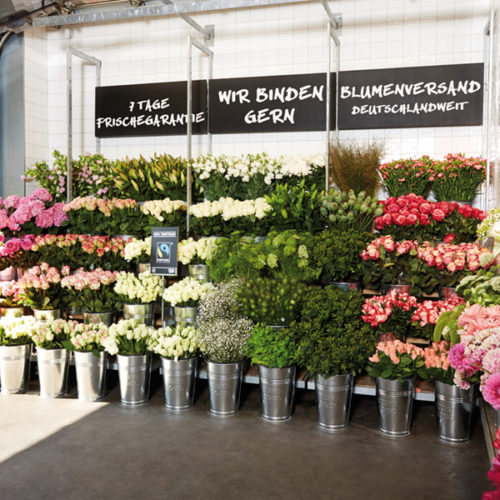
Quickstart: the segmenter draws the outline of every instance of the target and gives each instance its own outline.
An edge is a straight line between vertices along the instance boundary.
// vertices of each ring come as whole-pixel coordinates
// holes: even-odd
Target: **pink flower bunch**
[[[67,234],[65,235],[40,235],[36,236],[32,245],[31,250],[34,251],[39,251],[41,247],[50,246],[55,246],[59,248],[65,248],[73,246],[80,241],[80,235]]]
[[[26,235],[19,238],[15,237],[8,240],[4,245],[0,247],[0,257],[14,257],[18,252],[23,251],[29,251],[32,247],[35,237],[34,235]]]
[[[410,312],[412,308],[417,307],[417,301],[416,297],[412,296],[405,292],[400,292],[396,290],[393,290],[384,296],[376,296],[372,298],[366,299],[362,309],[362,319],[373,327],[377,327],[386,322],[390,317],[395,309],[399,309],[405,312]]]
[[[82,250],[89,254],[95,253],[100,257],[109,252],[119,255],[124,256],[124,249],[127,242],[121,238],[112,238],[105,236],[87,236],[81,235],[80,239],[82,246]]]
[[[135,208],[137,205],[137,201],[130,199],[120,199],[114,198],[109,200],[105,199],[97,198],[90,196],[78,197],[74,199],[68,204],[65,205],[63,209],[66,213],[71,211],[78,210],[99,211],[107,217],[111,216],[112,209],[122,209]]]
[[[447,300],[437,300],[439,301],[426,300],[418,304],[411,320],[413,323],[421,327],[424,327],[428,325],[435,325],[441,314],[447,311],[452,311],[459,305],[464,303],[464,300],[460,297],[454,297]]]
[[[411,193],[404,196],[400,196],[396,198],[390,197],[381,203],[383,208],[384,214],[375,218],[375,229],[382,230],[388,226],[429,226],[443,221],[452,215],[455,211],[466,218],[472,218],[482,222],[487,216],[487,212],[474,208],[469,205],[460,205],[454,202],[440,201],[442,202],[431,202],[420,196]]]
[[[378,169],[384,180],[391,175],[398,174],[398,180],[401,184],[407,181],[408,176],[414,176],[417,178],[422,176],[429,177],[429,156],[425,156],[416,160],[408,159],[402,159],[382,164],[378,168]]]
[[[107,286],[114,283],[116,280],[117,272],[109,271],[105,271],[100,268],[88,272],[82,269],[80,269],[73,274],[63,278],[60,285],[64,288],[73,289],[79,291],[83,290],[87,288],[93,290],[99,290],[101,286]]]
[[[489,491],[484,492],[482,496],[482,500],[500,500],[500,457],[497,451],[497,456],[493,459],[492,463],[492,467],[488,473],[488,478],[494,483],[495,490]],[[500,451],[500,428],[498,428],[496,434],[496,439],[492,442],[495,449]],[[497,380],[497,384],[500,384],[500,381]]]
[[[35,289],[48,290],[51,285],[60,283],[64,276],[68,276],[70,273],[70,269],[68,266],[64,266],[60,271],[44,262],[27,270],[19,281],[19,286],[22,288],[31,288]]]
[[[452,154],[450,153],[445,156],[443,161],[437,162],[440,168],[446,171],[450,171],[458,169],[471,169],[479,171],[486,172],[486,160],[480,157],[472,157],[468,158],[461,154]],[[441,173],[437,173],[437,178],[442,177]]]
[[[371,260],[378,260],[382,254],[391,253],[395,252],[396,255],[402,255],[410,252],[410,250],[418,248],[418,242],[407,240],[396,243],[392,236],[382,236],[369,243],[366,249],[361,254],[361,258],[366,261]],[[381,252],[381,247],[384,250]]]
[[[498,305],[487,307],[483,307],[477,304],[474,304],[463,311],[458,320],[458,324],[463,330],[460,337],[469,336],[475,336],[477,332],[478,332],[492,328],[500,327],[500,305]]]
[[[20,303],[22,298],[21,293],[21,289],[17,281],[13,280],[11,281],[0,282],[0,301],[3,305],[8,306],[14,306]]]
[[[400,363],[401,358],[404,356],[409,356],[413,361],[420,357],[424,357],[424,350],[421,348],[409,343],[402,342],[398,340],[390,340],[377,343],[376,352],[369,359],[370,362],[375,363],[380,363],[380,355],[383,354],[390,358],[391,362],[396,365]]]
[[[480,260],[481,253],[490,253],[488,249],[473,243],[463,243],[458,245],[442,243],[434,246],[425,241],[417,250],[418,258],[431,267],[435,267],[440,270],[445,269],[451,273],[466,270],[474,272],[481,268]],[[492,262],[483,267],[488,267],[494,263]]]
[[[449,346],[448,342],[444,341],[439,342],[435,342],[430,346],[424,349],[423,355],[425,363],[425,368],[429,369],[432,368],[443,369],[441,370],[447,371],[450,367],[450,362],[448,356],[449,350]]]

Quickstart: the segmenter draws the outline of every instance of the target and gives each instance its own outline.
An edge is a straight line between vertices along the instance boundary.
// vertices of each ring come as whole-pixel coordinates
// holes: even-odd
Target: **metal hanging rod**
[[[113,10],[97,10],[93,12],[89,11],[65,15],[42,17],[33,18],[33,27],[55,27],[79,24],[105,22],[141,18],[175,15],[203,12],[269,6],[285,4],[304,3],[311,3],[311,0],[205,0],[203,1],[193,1],[167,5],[161,4],[153,6],[146,6],[135,8],[124,8]]]
[[[193,19],[188,15],[184,13],[178,11],[179,4],[177,4],[171,0],[161,0],[162,3],[166,5],[170,5],[175,7],[177,15],[201,34],[206,41],[213,39],[214,33],[214,26],[202,26]]]

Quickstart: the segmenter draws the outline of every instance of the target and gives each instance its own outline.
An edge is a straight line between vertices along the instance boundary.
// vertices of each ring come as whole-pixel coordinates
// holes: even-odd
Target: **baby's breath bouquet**
[[[65,342],[69,340],[75,328],[78,323],[75,321],[68,321],[61,319],[45,322],[37,322],[32,331],[32,340],[37,348],[48,349],[61,349],[65,347]]]
[[[218,241],[216,237],[203,237],[198,240],[191,238],[186,239],[179,242],[178,251],[178,259],[183,265],[196,264],[204,264],[213,257],[218,247],[217,241]]]
[[[122,320],[115,324],[111,325],[108,336],[103,340],[103,344],[105,351],[112,355],[144,355],[153,353],[157,338],[156,330],[143,324],[137,319],[130,319],[128,320]]]
[[[253,325],[251,321],[245,318],[236,312],[238,302],[235,295],[241,284],[240,280],[232,280],[234,281],[220,283],[201,301],[198,315],[199,333],[201,341],[201,352],[208,361],[218,363],[227,363],[238,362],[245,358],[245,351],[248,340],[252,334]]]
[[[198,302],[214,289],[214,285],[207,282],[203,282],[191,277],[187,277],[182,280],[172,285],[166,289],[163,295],[163,299],[168,302],[173,306],[193,307],[198,305]]]
[[[20,317],[2,317],[0,320],[0,346],[12,346],[32,343],[32,333],[36,323],[34,316],[22,316]]]
[[[114,290],[121,298],[124,303],[135,303],[148,304],[155,301],[160,297],[162,292],[161,277],[152,274],[147,271],[136,276],[132,273],[121,272],[117,274]]]
[[[176,360],[192,358],[198,354],[200,347],[200,338],[199,334],[195,328],[191,326],[178,326],[174,328],[168,327],[157,330],[156,344],[153,351],[164,358]]]
[[[124,250],[124,257],[126,261],[131,262],[138,264],[148,262],[150,261],[151,249],[151,237],[147,237],[144,239],[139,239],[133,238],[128,241],[125,245]]]

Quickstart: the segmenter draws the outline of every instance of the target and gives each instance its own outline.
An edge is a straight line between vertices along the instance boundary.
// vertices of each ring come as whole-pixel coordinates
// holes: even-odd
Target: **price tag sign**
[[[156,275],[173,276],[177,276],[178,243],[179,227],[152,227],[152,234],[151,261],[151,273]]]

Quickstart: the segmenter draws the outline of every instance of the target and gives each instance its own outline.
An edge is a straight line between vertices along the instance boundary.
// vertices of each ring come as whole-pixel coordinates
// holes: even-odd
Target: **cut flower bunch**
[[[19,317],[4,317],[0,318],[0,345],[8,346],[30,344],[32,341],[32,337],[36,322],[34,316],[23,316]]]
[[[211,292],[214,290],[214,285],[208,282],[201,282],[197,279],[191,277],[187,277],[182,280],[168,287],[163,294],[163,299],[168,302],[173,306],[193,307],[197,305],[199,301],[206,297]]]
[[[147,271],[136,276],[132,273],[121,272],[116,275],[116,282],[114,289],[123,303],[132,303],[148,304],[155,301],[160,297],[162,292],[161,276],[153,275]]]

